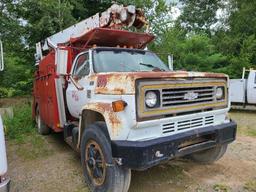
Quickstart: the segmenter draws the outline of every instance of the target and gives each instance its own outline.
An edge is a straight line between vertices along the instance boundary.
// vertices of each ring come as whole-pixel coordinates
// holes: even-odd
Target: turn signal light
[[[127,103],[126,102],[122,100],[120,100],[112,102],[112,107],[114,112],[119,112],[124,110],[127,105]]]

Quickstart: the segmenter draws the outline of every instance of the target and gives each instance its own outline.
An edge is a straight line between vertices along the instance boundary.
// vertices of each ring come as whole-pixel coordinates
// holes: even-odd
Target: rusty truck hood
[[[135,84],[136,80],[141,79],[157,79],[162,80],[160,79],[168,80],[184,78],[208,78],[227,79],[228,77],[227,75],[219,73],[192,72],[182,71],[174,71],[172,72],[123,72],[99,73],[92,76],[91,75],[91,80],[92,80],[96,83],[95,92],[95,93],[100,94],[122,95],[127,94],[135,94]]]

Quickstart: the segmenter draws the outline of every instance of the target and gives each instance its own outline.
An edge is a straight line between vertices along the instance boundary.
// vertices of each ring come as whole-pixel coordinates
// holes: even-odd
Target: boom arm
[[[37,61],[42,60],[42,50],[49,50],[49,48],[56,48],[58,44],[68,44],[72,38],[77,38],[92,30],[96,28],[110,28],[119,29],[123,27],[129,27],[133,26],[138,29],[142,28],[143,26],[147,25],[147,23],[143,11],[140,9],[136,9],[136,7],[132,5],[125,7],[122,5],[113,4],[109,9],[104,12],[95,14],[95,15],[76,24],[60,32],[49,37],[45,40],[36,44],[36,54],[35,56]]]

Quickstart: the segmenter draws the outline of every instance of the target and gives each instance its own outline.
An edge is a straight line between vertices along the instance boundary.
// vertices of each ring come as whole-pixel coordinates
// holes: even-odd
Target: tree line
[[[252,68],[256,66],[256,1],[244,0],[181,0],[177,2],[161,0],[120,0],[115,2],[126,5],[133,4],[144,9],[150,24],[150,29],[157,37],[156,41],[149,46],[149,49],[158,53],[170,53],[174,55],[174,65],[175,69],[219,72],[228,74],[232,78],[239,78],[243,67]],[[4,43],[6,70],[0,74],[0,97],[9,97],[30,94],[32,87],[34,64],[35,43],[73,24],[97,13],[106,10],[113,2],[106,0],[24,0],[1,0],[0,5],[0,38]],[[160,55],[165,62],[167,56]],[[173,11],[178,9],[178,14]]]

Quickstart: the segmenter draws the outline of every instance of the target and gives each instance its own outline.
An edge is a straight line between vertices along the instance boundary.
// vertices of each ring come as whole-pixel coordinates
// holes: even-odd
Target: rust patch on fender
[[[113,111],[112,104],[110,103],[104,103],[100,102],[98,103],[91,103],[87,105],[86,109],[90,109],[98,112],[102,114],[104,117],[108,125],[111,126],[111,130],[112,134],[113,135],[117,136],[118,135],[120,130],[122,127],[122,126],[121,122],[116,113],[116,112]]]

